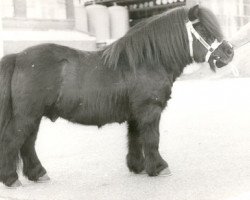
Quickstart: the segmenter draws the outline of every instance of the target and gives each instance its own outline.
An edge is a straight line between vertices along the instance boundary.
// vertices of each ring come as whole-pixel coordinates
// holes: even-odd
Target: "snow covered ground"
[[[17,189],[8,189],[0,184],[0,200],[7,200],[250,200],[250,79],[224,79],[226,80],[202,81],[177,81],[174,86],[172,97],[167,108],[163,113],[160,127],[161,133],[160,153],[169,163],[172,175],[168,177],[149,177],[145,175],[135,175],[129,172],[125,165],[126,147],[126,124],[114,124],[105,126],[100,129],[72,124],[60,119],[55,124],[44,118],[41,126],[37,143],[37,150],[43,164],[51,177],[51,181],[47,183],[33,183],[20,176],[23,186]]]

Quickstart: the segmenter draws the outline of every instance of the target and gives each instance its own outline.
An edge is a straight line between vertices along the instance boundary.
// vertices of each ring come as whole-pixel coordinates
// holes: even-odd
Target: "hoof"
[[[169,168],[165,168],[165,169],[161,171],[158,175],[159,176],[164,176],[162,177],[167,176],[171,176],[172,174]],[[147,174],[147,173],[144,169],[140,174],[145,175],[143,174]]]
[[[159,175],[160,176],[171,176],[172,174],[169,168],[166,168],[160,172]]]
[[[143,170],[140,174],[145,175],[143,174],[147,174],[146,170]]]
[[[19,180],[17,180],[11,185],[7,187],[13,189],[16,188],[17,188],[23,185],[22,184]]]
[[[50,180],[50,178],[47,174],[47,173],[41,177],[38,178],[37,182],[42,183],[42,182],[46,182]]]

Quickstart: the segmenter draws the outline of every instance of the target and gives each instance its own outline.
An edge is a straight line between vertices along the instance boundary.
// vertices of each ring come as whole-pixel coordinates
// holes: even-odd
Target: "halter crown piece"
[[[188,21],[186,24],[186,28],[187,30],[189,43],[190,55],[193,60],[193,34],[195,37],[208,51],[205,57],[205,60],[207,63],[211,55],[222,43],[222,42],[217,41],[217,39],[210,45],[206,42],[198,32],[194,29],[193,24],[200,22],[198,19],[193,21]]]

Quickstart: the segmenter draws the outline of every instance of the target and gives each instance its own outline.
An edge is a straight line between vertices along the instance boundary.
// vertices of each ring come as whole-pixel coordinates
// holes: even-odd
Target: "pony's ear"
[[[194,20],[198,19],[199,13],[199,5],[198,4],[190,8],[188,13],[188,17],[190,21],[194,21]]]

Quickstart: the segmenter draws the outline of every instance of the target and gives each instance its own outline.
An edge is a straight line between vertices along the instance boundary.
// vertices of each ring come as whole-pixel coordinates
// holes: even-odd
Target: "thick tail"
[[[10,55],[4,56],[0,62],[0,141],[11,118],[12,114],[12,110],[11,93],[11,81],[15,66],[16,58],[16,54],[12,54]]]

